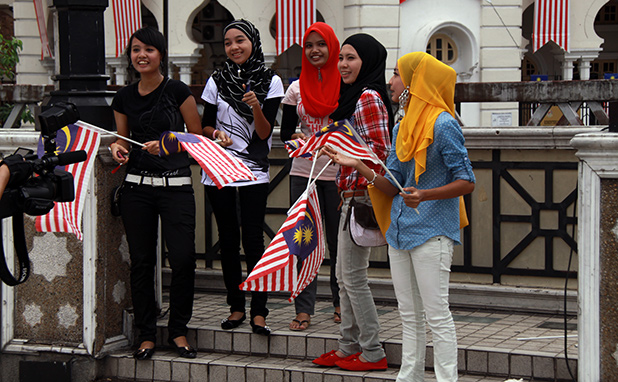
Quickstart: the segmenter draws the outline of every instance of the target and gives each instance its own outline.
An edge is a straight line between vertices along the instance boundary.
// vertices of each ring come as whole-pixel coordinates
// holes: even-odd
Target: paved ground
[[[492,311],[453,309],[452,312],[455,320],[459,348],[469,346],[515,350],[556,357],[564,357],[564,332],[563,315],[541,315]],[[228,316],[229,311],[223,294],[215,293],[196,293],[193,318],[190,323],[190,327],[209,326],[218,326],[221,319]],[[286,298],[278,296],[270,296],[267,307],[271,310],[267,322],[273,331],[289,331],[288,324],[295,316],[294,305],[288,302]],[[377,307],[381,325],[380,340],[401,340],[401,326],[397,306],[380,303]],[[334,309],[329,301],[317,301],[316,306],[316,314],[312,317],[311,325],[306,331],[316,333],[338,335],[338,325],[332,321]],[[567,338],[567,352],[570,359],[577,359],[577,317],[570,315],[567,319],[567,335],[572,337]],[[428,341],[431,341],[431,335],[428,330]],[[522,338],[537,338],[528,340]],[[244,325],[249,325],[247,320]]]

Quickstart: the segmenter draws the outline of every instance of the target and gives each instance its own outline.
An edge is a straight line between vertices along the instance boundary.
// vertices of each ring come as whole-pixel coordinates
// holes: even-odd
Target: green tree
[[[13,82],[15,78],[15,67],[19,60],[19,52],[24,49],[22,41],[14,37],[9,39],[0,34],[0,82],[4,83],[8,81]],[[0,103],[0,123],[4,124],[10,113],[14,105],[7,103]],[[33,123],[34,119],[29,109],[25,109],[21,116],[21,121]]]
[[[0,80],[5,83],[6,80],[13,81],[15,77],[15,66],[19,61],[19,51],[23,50],[23,45],[22,41],[14,37],[9,39],[0,34]]]

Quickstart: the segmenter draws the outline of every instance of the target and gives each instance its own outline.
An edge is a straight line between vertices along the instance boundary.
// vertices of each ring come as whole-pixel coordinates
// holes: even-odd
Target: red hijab
[[[303,38],[303,43],[302,66],[300,78],[300,89],[302,101],[307,112],[313,117],[324,117],[330,115],[338,106],[338,102],[340,90],[341,77],[337,67],[340,50],[339,42],[332,27],[322,22],[316,22],[307,29]],[[325,41],[328,48],[329,56],[325,65],[319,70],[310,63],[305,54],[304,49],[305,40],[311,32],[317,32]]]

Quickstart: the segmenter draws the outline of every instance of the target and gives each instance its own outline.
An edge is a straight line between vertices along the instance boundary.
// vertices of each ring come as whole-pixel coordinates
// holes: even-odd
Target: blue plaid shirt
[[[432,144],[427,148],[426,171],[420,175],[418,186],[415,181],[415,161],[402,162],[397,159],[395,144],[399,128],[398,123],[394,129],[391,150],[386,162],[387,166],[399,183],[404,187],[414,187],[418,189],[429,189],[439,187],[460,179],[475,182],[475,178],[469,158],[464,143],[463,133],[457,121],[446,112],[442,112],[437,119],[434,126],[434,139]],[[405,204],[402,197],[397,194],[393,200],[391,212],[391,224],[386,234],[386,239],[389,245],[401,250],[410,250],[424,243],[430,238],[441,235],[451,238],[456,244],[460,244],[459,211],[459,198],[424,201],[417,207],[419,214]],[[395,185],[390,176],[386,175],[389,180]]]

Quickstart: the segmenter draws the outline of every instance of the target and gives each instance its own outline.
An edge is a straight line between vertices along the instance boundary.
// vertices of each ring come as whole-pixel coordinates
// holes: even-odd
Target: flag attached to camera
[[[160,140],[160,156],[170,155],[185,150],[195,159],[211,180],[215,183],[218,188],[222,188],[226,184],[240,180],[255,180],[256,178],[248,167],[242,162],[231,155],[219,145],[206,137],[188,133],[168,131],[161,135]]]
[[[83,128],[75,124],[71,124],[57,131],[55,155],[83,150],[88,154],[85,161],[58,166],[59,169],[69,172],[73,175],[75,198],[73,202],[55,203],[54,208],[47,214],[35,218],[37,232],[70,232],[75,234],[79,240],[83,240],[82,227],[81,223],[83,210],[94,162],[100,144],[99,133],[90,129]],[[42,138],[39,139],[38,154],[40,158],[45,153]]]
[[[238,288],[247,291],[291,291],[289,302],[293,301],[315,278],[323,261],[325,252],[325,243],[320,210],[316,188],[313,183],[309,188],[290,209],[287,218],[246,280]],[[297,266],[299,260],[303,262],[299,273]]]

